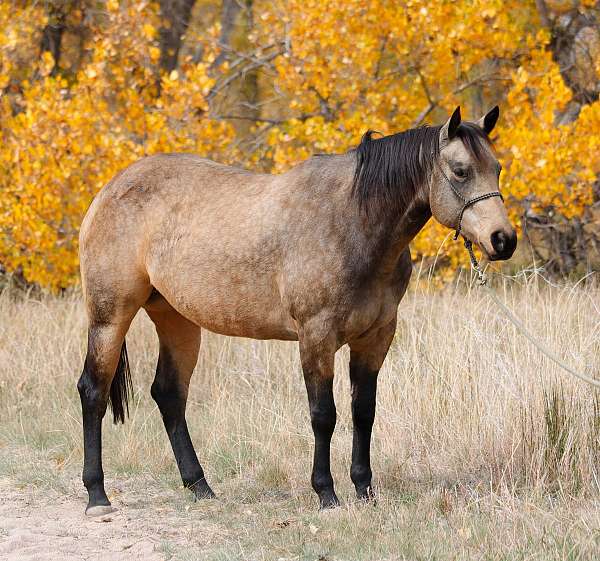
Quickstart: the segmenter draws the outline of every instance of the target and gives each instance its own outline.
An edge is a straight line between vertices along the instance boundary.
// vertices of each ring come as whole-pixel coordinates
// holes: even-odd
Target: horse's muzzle
[[[511,258],[517,246],[517,237],[516,233],[513,229],[508,233],[502,230],[498,230],[491,234],[491,246],[493,247],[494,253],[488,256],[491,261],[506,260]]]

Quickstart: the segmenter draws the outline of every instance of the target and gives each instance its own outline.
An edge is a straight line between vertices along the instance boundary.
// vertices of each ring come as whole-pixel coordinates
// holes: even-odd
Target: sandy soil
[[[122,560],[143,559],[148,561],[163,560],[169,557],[166,544],[175,544],[183,541],[181,513],[176,512],[171,508],[121,508],[108,515],[93,518],[84,516],[84,498],[70,495],[62,496],[57,493],[30,489],[18,489],[13,482],[7,479],[0,479],[0,559],[8,561],[77,560]]]

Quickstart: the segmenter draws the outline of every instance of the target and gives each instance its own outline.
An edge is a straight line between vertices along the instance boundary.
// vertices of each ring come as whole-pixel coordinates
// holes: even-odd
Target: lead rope
[[[568,366],[543,344],[539,341],[528,331],[524,325],[504,303],[500,300],[496,294],[487,283],[487,278],[478,261],[474,253],[471,241],[465,239],[464,245],[469,254],[472,269],[476,272],[478,279],[478,283],[488,294],[499,308],[523,336],[527,339],[544,355],[570,374],[595,387],[600,389],[600,380],[595,379],[577,371]]]

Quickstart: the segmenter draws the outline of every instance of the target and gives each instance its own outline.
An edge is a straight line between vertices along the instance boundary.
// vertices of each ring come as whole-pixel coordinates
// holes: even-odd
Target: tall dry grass
[[[459,496],[466,513],[486,497],[502,497],[509,503],[527,497],[595,507],[600,487],[600,397],[596,391],[560,371],[515,331],[481,290],[462,283],[434,292],[426,280],[416,281],[400,306],[398,333],[381,372],[372,456],[375,479],[384,509],[417,503],[425,496],[438,514],[445,516]],[[311,510],[317,505],[309,484],[312,442],[307,404],[296,344],[223,338],[206,332],[190,393],[187,417],[198,454],[213,488],[236,502],[291,500]],[[79,296],[29,298],[5,292],[0,295],[0,473],[22,482],[67,489],[77,479],[82,459],[80,409],[76,386],[85,351],[85,317]],[[123,428],[104,422],[104,453],[107,482],[150,478],[158,488],[178,489],[179,479],[158,411],[148,394],[157,356],[157,342],[151,322],[141,311],[127,336],[135,393],[129,419]],[[531,331],[575,367],[593,373],[600,369],[600,290],[591,284],[554,287],[537,278],[508,280],[495,288]],[[339,494],[348,502],[353,495],[348,473],[351,439],[350,393],[347,371],[348,351],[342,348],[336,358],[335,394],[339,418],[332,446],[332,467]]]

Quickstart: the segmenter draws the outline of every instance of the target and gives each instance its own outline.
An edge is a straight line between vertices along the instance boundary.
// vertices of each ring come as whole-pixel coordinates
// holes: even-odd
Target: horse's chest
[[[395,319],[399,300],[397,293],[393,288],[386,286],[371,286],[359,292],[353,297],[351,304],[345,312],[344,316],[342,333],[345,340],[350,341],[361,337],[371,331],[380,329]]]

